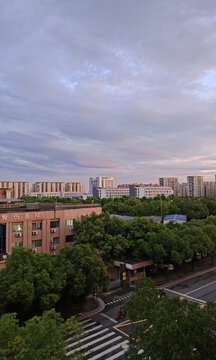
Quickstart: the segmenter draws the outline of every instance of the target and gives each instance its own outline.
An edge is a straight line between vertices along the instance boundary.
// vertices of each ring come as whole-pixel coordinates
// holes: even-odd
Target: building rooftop
[[[187,221],[187,216],[185,215],[171,214],[173,215],[166,215],[163,220],[171,220],[169,221],[178,220]]]
[[[101,206],[98,204],[66,204],[46,203],[21,203],[9,204],[5,203],[7,204],[0,204],[0,213],[19,212],[43,211],[64,210],[75,209],[86,208],[97,208]]]
[[[110,218],[115,217],[116,217],[126,220],[132,221],[134,218],[133,216],[126,216],[115,214],[110,214]]]

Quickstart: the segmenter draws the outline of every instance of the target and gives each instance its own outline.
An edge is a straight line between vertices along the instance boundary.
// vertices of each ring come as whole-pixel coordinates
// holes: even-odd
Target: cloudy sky
[[[79,181],[87,185],[89,176],[115,176],[116,183],[135,182],[157,182],[159,176],[178,176],[183,182],[187,175],[204,175],[205,179],[213,180],[216,170],[216,0],[133,0],[0,0],[0,180],[57,181]]]

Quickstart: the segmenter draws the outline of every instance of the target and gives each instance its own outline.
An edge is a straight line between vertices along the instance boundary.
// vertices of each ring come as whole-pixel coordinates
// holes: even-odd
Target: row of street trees
[[[182,301],[178,298],[167,298],[169,297],[160,298],[159,293],[151,279],[145,277],[143,273],[136,282],[136,292],[132,296],[125,306],[131,321],[135,323],[132,326],[133,332],[131,336],[130,347],[127,356],[127,360],[145,360],[149,359],[154,360],[212,360],[216,359],[216,303],[208,303],[205,309],[201,309],[198,304],[189,302],[185,300]],[[141,349],[143,350],[140,355],[137,353]]]
[[[54,307],[61,301],[65,302],[69,300],[73,302],[84,299],[88,295],[89,295],[94,287],[98,286],[105,290],[108,285],[108,281],[106,272],[106,268],[97,249],[93,249],[89,244],[84,245],[78,245],[74,247],[65,247],[58,256],[54,257],[50,254],[44,253],[33,254],[31,249],[18,248],[14,250],[7,260],[6,268],[0,271],[0,314],[12,312],[16,312],[23,321],[30,316],[41,313]]]
[[[136,217],[131,221],[124,220],[117,217],[110,218],[109,212],[98,215],[93,213],[89,216],[83,216],[81,221],[75,223],[76,234],[75,239],[75,244],[89,244],[91,247],[99,250],[102,258],[108,267],[111,267],[114,259],[122,260],[129,259],[136,261],[142,261],[147,259],[151,259],[155,262],[168,264],[181,265],[183,261],[189,259],[195,259],[197,253],[204,255],[212,255],[216,254],[216,216],[210,216],[205,219],[199,220],[193,220],[180,225],[171,223],[166,225],[156,222],[153,218]]]

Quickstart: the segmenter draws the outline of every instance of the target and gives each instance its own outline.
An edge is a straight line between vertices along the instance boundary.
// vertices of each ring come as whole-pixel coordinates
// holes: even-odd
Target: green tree
[[[67,247],[63,249],[58,257],[59,265],[61,269],[66,275],[66,285],[63,293],[68,294],[72,298],[76,298],[83,297],[83,298],[91,293],[93,289],[97,286],[105,290],[107,289],[108,283],[108,279],[105,266],[97,249],[93,249],[90,245],[77,245],[74,247]]]
[[[216,304],[212,303],[208,303],[205,310],[201,309],[198,304],[189,302],[185,300],[182,301],[177,298],[160,297],[153,283],[141,275],[136,284],[136,292],[128,301],[125,306],[132,321],[141,320],[138,324],[134,325],[130,343],[130,350],[128,354],[128,359],[134,359],[171,360],[190,360],[194,359],[199,360],[212,360],[216,358]],[[138,355],[138,349],[144,349],[143,355]]]
[[[54,309],[44,312],[42,316],[36,316],[27,321],[25,326],[20,327],[18,324],[15,313],[3,315],[0,319],[0,356],[1,360],[48,360],[82,359],[83,357],[78,353],[68,357],[65,356],[65,340],[68,336],[68,332],[72,331],[77,340],[83,331],[81,323],[77,323],[72,319],[64,323],[59,313],[56,313]]]

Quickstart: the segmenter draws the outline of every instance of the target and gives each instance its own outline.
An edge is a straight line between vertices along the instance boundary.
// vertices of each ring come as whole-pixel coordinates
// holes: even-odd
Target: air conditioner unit
[[[51,250],[55,250],[56,248],[56,246],[52,245],[51,248]]]
[[[56,229],[51,229],[51,233],[55,233],[56,231]]]
[[[32,235],[37,235],[38,232],[36,231],[32,231]]]
[[[56,256],[56,252],[53,252],[52,255],[55,256]]]
[[[35,253],[37,253],[37,248],[33,248],[32,252]]]
[[[15,237],[16,236],[17,237],[21,237],[22,235],[22,233],[16,233]]]
[[[74,229],[74,227],[72,226],[68,228],[70,229],[68,230],[73,231]]]

